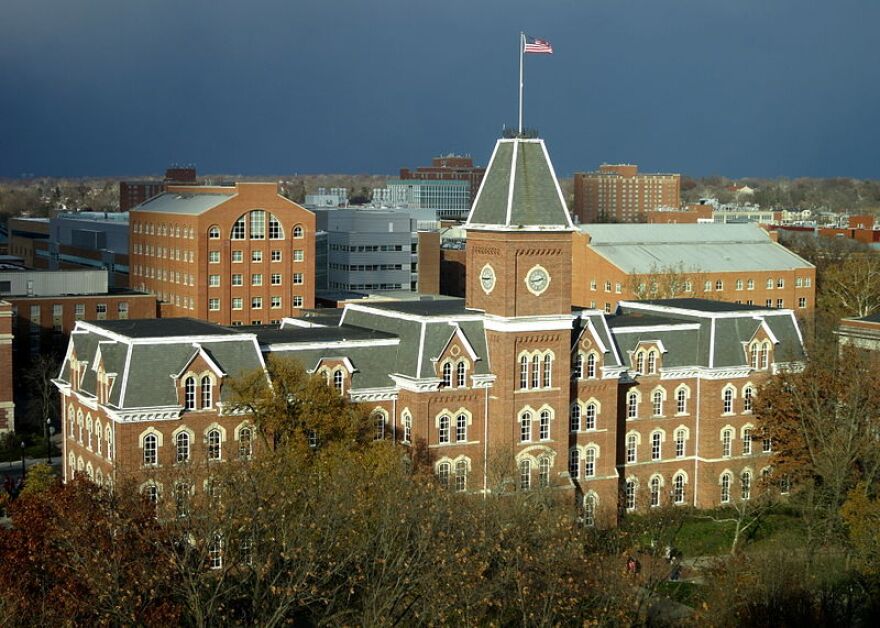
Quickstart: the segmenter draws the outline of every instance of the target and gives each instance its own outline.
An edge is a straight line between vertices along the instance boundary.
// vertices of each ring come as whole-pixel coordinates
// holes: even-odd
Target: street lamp
[[[22,481],[24,481],[25,476],[26,472],[25,453],[25,448],[26,446],[24,441],[21,441],[20,445],[21,449],[21,454],[22,476]]]
[[[45,435],[47,451],[47,464],[51,465],[51,432],[53,431],[51,427],[51,419],[47,417],[46,424]]]

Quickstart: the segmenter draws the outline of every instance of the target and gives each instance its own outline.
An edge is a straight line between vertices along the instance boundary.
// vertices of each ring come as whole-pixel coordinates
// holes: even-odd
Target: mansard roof
[[[465,225],[465,229],[488,230],[522,230],[529,231],[542,230],[571,231],[575,230],[544,143],[542,139],[511,138],[498,140],[485,175]]]

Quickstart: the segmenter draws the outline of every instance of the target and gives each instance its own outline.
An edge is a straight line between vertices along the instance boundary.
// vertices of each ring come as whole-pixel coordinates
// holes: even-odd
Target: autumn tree
[[[676,265],[662,266],[653,265],[646,273],[634,273],[629,276],[628,289],[636,300],[679,298],[685,297],[712,298],[714,293],[706,290],[706,274],[696,268],[687,268],[682,262]]]
[[[824,275],[818,295],[818,305],[838,317],[852,317],[861,318],[880,310],[880,255],[874,252],[850,254],[842,263],[830,267]]]

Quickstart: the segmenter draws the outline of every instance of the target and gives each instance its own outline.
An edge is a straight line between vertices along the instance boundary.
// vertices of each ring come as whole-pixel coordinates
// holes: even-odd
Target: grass
[[[803,546],[806,536],[802,520],[793,513],[782,510],[766,515],[757,526],[748,530],[740,542],[740,549],[747,552]],[[735,529],[735,522],[717,522],[710,519],[693,518],[685,521],[675,540],[675,545],[687,557],[724,555],[730,551]],[[728,516],[723,510],[706,514],[722,518]]]
[[[24,449],[25,457],[32,458],[41,458],[45,459],[46,453],[46,444],[45,439],[41,436],[24,436],[22,439],[26,445]],[[0,449],[0,462],[5,462],[20,461],[22,452],[21,448],[19,444],[21,441],[16,438],[12,441],[7,442],[7,447]],[[53,444],[52,449],[52,455],[55,456],[59,455],[58,447]]]
[[[697,584],[690,582],[677,582],[667,581],[660,584],[657,590],[660,594],[681,604],[692,607],[698,607],[704,600],[706,592],[704,585]]]

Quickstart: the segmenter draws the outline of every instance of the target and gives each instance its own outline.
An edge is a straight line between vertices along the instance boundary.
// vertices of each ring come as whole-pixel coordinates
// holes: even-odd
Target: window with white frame
[[[468,465],[465,460],[460,460],[456,462],[455,471],[455,491],[460,492],[465,492],[467,489],[467,475]]]
[[[750,455],[752,452],[752,443],[751,428],[745,427],[742,431],[742,451],[743,455]]]
[[[196,406],[196,378],[192,376],[188,376],[184,382],[184,407],[188,410],[193,410]]]
[[[544,456],[539,459],[539,486],[542,488],[547,488],[550,484],[550,460],[548,456]]]
[[[438,442],[441,444],[446,444],[450,442],[450,417],[444,414],[440,416],[439,421]]]
[[[521,430],[520,435],[520,442],[531,442],[532,420],[531,412],[524,412],[520,418],[520,426]]]
[[[741,473],[741,498],[744,500],[749,500],[751,491],[751,471],[746,470]]]
[[[588,447],[584,452],[584,478],[590,478],[595,477],[597,452],[595,447]]]
[[[245,216],[240,216],[233,225],[230,236],[231,240],[241,240],[245,239],[245,231],[246,227],[245,222]]]
[[[221,444],[222,441],[221,436],[221,431],[215,428],[208,431],[206,435],[207,457],[208,461],[217,461],[221,460],[222,453]]]
[[[209,310],[212,311],[219,311],[220,309],[220,299],[218,298],[213,298],[209,299]]]
[[[640,374],[644,374],[644,366],[645,354],[642,350],[636,353],[635,365],[635,369],[636,373]]]
[[[280,309],[282,306],[282,296],[270,296],[270,303],[271,309]]]
[[[589,430],[596,430],[597,404],[594,402],[590,402],[585,405],[584,420],[584,429]]]
[[[654,432],[651,436],[651,459],[656,461],[662,459],[662,434],[658,432]]]
[[[528,357],[524,355],[520,359],[520,366],[519,389],[528,389],[529,362]]]
[[[578,479],[580,474],[580,451],[576,448],[572,448],[569,453],[569,476],[573,479]]]
[[[374,440],[379,441],[384,440],[385,436],[386,417],[383,412],[378,410],[373,413],[374,429]]]
[[[548,354],[543,357],[543,386],[546,388],[552,387],[552,357]]]
[[[272,273],[270,279],[271,285],[275,286],[280,285],[281,285],[282,281],[282,277],[281,273]]]
[[[722,457],[730,457],[732,453],[732,444],[733,430],[729,428],[723,429],[721,434],[722,446]]]
[[[302,226],[298,224],[294,226],[292,234],[294,239],[300,239],[304,237],[304,231]]]
[[[627,436],[626,445],[626,463],[637,463],[638,441],[638,436],[634,433],[632,433]]]
[[[752,413],[753,404],[754,388],[750,385],[746,385],[743,390],[743,413]]]
[[[650,507],[658,507],[660,504],[660,493],[661,485],[660,478],[656,476],[651,478],[649,485],[650,491]]]
[[[466,365],[464,361],[460,361],[456,367],[456,371],[457,387],[465,387],[466,383]]]
[[[275,249],[271,250],[270,258],[272,262],[280,262],[282,259],[282,254],[281,250],[273,250]]]
[[[412,436],[412,419],[411,415],[406,411],[403,415],[403,442],[407,443],[411,442]]]
[[[540,356],[534,355],[532,359],[531,368],[531,388],[540,388]]]
[[[261,240],[265,239],[265,232],[266,212],[263,210],[253,210],[249,213],[250,219],[250,238]]]
[[[584,495],[583,504],[583,522],[585,526],[592,527],[595,525],[596,497],[592,494]]]
[[[251,309],[262,309],[262,297],[252,297],[251,302]]]
[[[725,504],[730,502],[730,474],[726,472],[721,475],[720,482],[720,502]]]
[[[531,464],[530,460],[526,459],[519,462],[519,488],[522,490],[528,490],[531,486]]]
[[[636,482],[633,480],[627,480],[625,486],[625,506],[627,510],[634,510],[636,506],[636,490],[637,492]]]
[[[456,423],[456,441],[461,443],[463,442],[467,442],[467,433],[468,417],[463,413],[457,414]]]
[[[220,239],[221,234],[219,226],[212,226],[209,228],[208,235],[209,239]]]
[[[652,349],[647,354],[647,374],[656,374],[657,370],[657,352]]]
[[[239,431],[239,459],[244,460],[251,460],[253,453],[253,430],[249,427],[242,427]]]
[[[675,504],[681,504],[685,503],[685,479],[683,473],[678,473],[673,479],[673,500]]]
[[[681,415],[682,414],[687,414],[687,405],[688,393],[687,389],[683,387],[679,387],[676,391],[676,413]]]
[[[662,389],[655,389],[652,394],[652,404],[653,416],[658,417],[663,415],[663,401],[664,395]]]
[[[175,441],[176,453],[176,463],[184,463],[190,461],[190,435],[186,432],[181,432],[177,434]]]
[[[723,414],[733,414],[733,406],[734,392],[731,387],[727,387],[722,391],[723,409]]]
[[[772,439],[768,436],[765,435],[762,439],[762,453],[768,453],[772,452]]]
[[[675,454],[677,458],[683,458],[686,454],[686,448],[687,432],[683,429],[678,429],[675,433],[674,440],[675,438]]]
[[[295,308],[302,308],[303,306],[304,300],[303,302],[303,297],[299,295],[295,295],[294,297],[293,295],[292,306]]]
[[[572,369],[572,379],[582,379],[584,374],[584,359],[582,354],[578,353],[575,356]]]
[[[539,416],[539,436],[540,440],[550,440],[550,410],[542,410]]]
[[[578,403],[574,403],[570,409],[570,431],[575,432],[580,431],[581,425],[581,409]]]
[[[292,276],[292,284],[295,285],[303,285],[304,283],[304,277],[303,273],[293,273]]]
[[[270,213],[269,218],[269,239],[283,239],[284,236],[282,227],[277,217]]]
[[[630,391],[627,395],[627,419],[634,419],[638,418],[639,395],[637,391]]]
[[[442,381],[441,386],[446,387],[451,387],[452,383],[452,366],[450,362],[445,362],[442,366]]]
[[[212,400],[213,396],[212,383],[210,376],[206,375],[201,378],[200,386],[201,390],[201,409],[210,409],[212,406]]]
[[[293,251],[293,261],[296,262],[300,262],[304,261],[304,251],[298,249]]]
[[[156,435],[151,433],[144,436],[143,439],[143,464],[146,466],[154,466],[158,464],[158,439]]]
[[[587,357],[586,374],[587,378],[592,379],[596,378],[597,368],[597,358],[595,353],[590,352]]]

